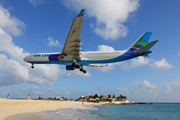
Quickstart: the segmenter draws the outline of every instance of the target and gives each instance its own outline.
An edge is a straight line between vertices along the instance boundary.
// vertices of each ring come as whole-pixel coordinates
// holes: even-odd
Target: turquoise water
[[[99,105],[91,107],[87,106],[79,107],[81,106],[74,106],[69,109],[62,109],[52,113],[42,113],[36,114],[42,118],[42,120],[50,120],[48,119],[55,120],[101,120],[180,120],[180,104],[176,103],[157,103],[155,104],[147,104],[139,105],[141,104],[131,105]]]
[[[97,114],[98,116],[102,116],[104,119],[109,120],[111,119],[116,120],[180,120],[180,104],[176,104],[174,103],[170,104],[166,103],[157,103],[155,104],[150,104],[144,105],[137,104],[139,105],[112,105],[96,106],[97,109],[98,107],[98,111],[91,111],[91,114]]]

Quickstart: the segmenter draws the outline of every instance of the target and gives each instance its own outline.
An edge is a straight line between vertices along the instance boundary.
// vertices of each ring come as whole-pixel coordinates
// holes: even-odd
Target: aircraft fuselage
[[[80,52],[80,56],[81,60],[77,60],[77,64],[80,65],[97,64],[104,64],[118,62],[129,59],[140,56],[141,55],[136,55],[134,52],[134,50],[123,50],[121,51],[94,51]],[[49,58],[50,55],[60,54],[62,53],[58,52],[56,53],[42,53],[32,54],[25,57],[24,60],[25,61],[32,64],[57,64],[68,65],[72,65],[73,61],[71,60],[63,60],[54,61],[50,61]]]

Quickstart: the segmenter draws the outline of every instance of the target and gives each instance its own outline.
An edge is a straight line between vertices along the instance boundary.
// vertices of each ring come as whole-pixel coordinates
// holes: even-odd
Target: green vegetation
[[[115,95],[113,95],[114,100],[115,99]]]
[[[98,95],[99,94],[95,94],[93,98],[99,98]]]
[[[120,101],[124,101],[128,98],[125,96],[119,95],[121,96],[116,97],[116,100]]]

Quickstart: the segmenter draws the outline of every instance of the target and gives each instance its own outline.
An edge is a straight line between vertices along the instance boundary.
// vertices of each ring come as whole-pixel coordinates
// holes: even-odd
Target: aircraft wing
[[[64,55],[64,59],[62,60],[68,60],[66,61],[73,60],[81,60],[80,56],[80,52],[78,52],[82,49],[80,48],[81,42],[80,35],[81,31],[82,21],[83,21],[84,9],[82,9],[77,16],[77,18],[76,16],[73,20],[68,34],[66,40],[62,51],[61,54]]]

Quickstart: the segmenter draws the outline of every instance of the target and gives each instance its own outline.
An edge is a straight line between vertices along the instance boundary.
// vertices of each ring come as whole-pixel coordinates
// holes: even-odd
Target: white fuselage
[[[78,62],[81,63],[85,65],[87,61],[87,64],[92,64],[97,63],[97,64],[101,63],[101,60],[103,64],[104,62],[102,61],[107,61],[104,63],[111,63],[111,60],[118,57],[123,55],[123,54],[128,51],[126,50],[124,50],[120,51],[94,51],[80,52],[80,55],[81,61]],[[29,55],[24,58],[24,61],[31,63],[38,64],[63,64],[65,65],[72,64],[73,61],[71,61],[63,60],[63,59],[57,62],[50,62],[49,59],[49,55],[56,54],[60,54],[60,52],[56,52],[58,53],[41,53],[33,54]]]

